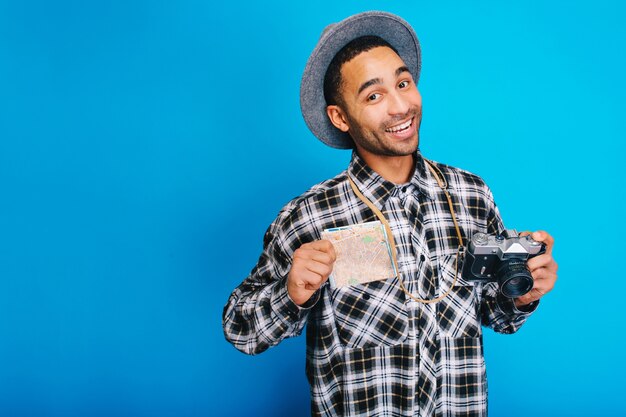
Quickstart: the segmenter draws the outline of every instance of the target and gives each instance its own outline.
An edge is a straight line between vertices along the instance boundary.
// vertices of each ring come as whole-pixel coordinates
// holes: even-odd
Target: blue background
[[[304,374],[304,337],[289,340],[255,358],[242,355],[223,339],[221,311],[231,291],[243,280],[257,260],[265,229],[288,200],[347,167],[349,152],[326,148],[308,132],[299,112],[298,83],[307,58],[325,24],[371,8],[398,13],[414,25],[423,46],[423,70],[419,86],[425,103],[420,146],[427,157],[474,171],[489,182],[508,227],[549,230],[556,239],[554,254],[560,266],[558,284],[519,333],[508,337],[485,331],[491,416],[626,416],[623,394],[624,360],[623,179],[626,52],[625,8],[620,1],[421,2],[417,1],[223,2],[217,5],[202,1],[0,1],[0,416],[303,416],[309,413],[308,387]]]

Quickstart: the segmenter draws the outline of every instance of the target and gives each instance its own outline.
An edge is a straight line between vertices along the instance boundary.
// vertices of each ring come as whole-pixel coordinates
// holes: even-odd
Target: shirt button
[[[425,257],[422,253],[422,255],[420,255],[420,260],[422,263],[425,262]]]

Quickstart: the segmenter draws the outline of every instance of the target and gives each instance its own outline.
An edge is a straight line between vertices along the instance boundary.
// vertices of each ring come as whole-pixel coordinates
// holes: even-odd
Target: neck
[[[386,180],[396,184],[408,183],[413,174],[415,167],[414,155],[412,154],[401,156],[386,156],[376,155],[363,150],[364,149],[357,149],[359,154],[371,169],[373,170]]]

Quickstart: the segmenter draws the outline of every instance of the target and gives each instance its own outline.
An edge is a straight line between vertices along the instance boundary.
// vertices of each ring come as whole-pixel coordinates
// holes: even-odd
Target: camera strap
[[[380,210],[366,197],[362,194],[354,182],[352,178],[348,175],[350,185],[357,197],[371,209],[384,226],[388,237],[391,248],[392,260],[396,271],[399,284],[402,291],[412,299],[418,302],[427,304],[437,302],[448,296],[457,282],[459,256],[464,250],[463,241],[456,217],[451,197],[447,190],[447,182],[439,169],[427,160],[423,159],[432,174],[435,178],[439,186],[446,196],[459,242],[455,265],[455,277],[453,282],[449,289],[443,294],[438,297],[431,299],[422,299],[415,296],[406,289],[401,278],[397,258],[397,251],[394,238],[389,224],[387,220]]]

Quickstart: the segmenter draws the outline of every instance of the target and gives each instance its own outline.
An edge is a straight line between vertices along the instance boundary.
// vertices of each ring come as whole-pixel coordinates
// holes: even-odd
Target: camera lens
[[[533,280],[529,270],[526,264],[526,259],[510,259],[508,260],[504,260],[496,272],[496,276],[498,280],[502,294],[507,297],[512,298],[516,298],[529,292],[533,286]]]

